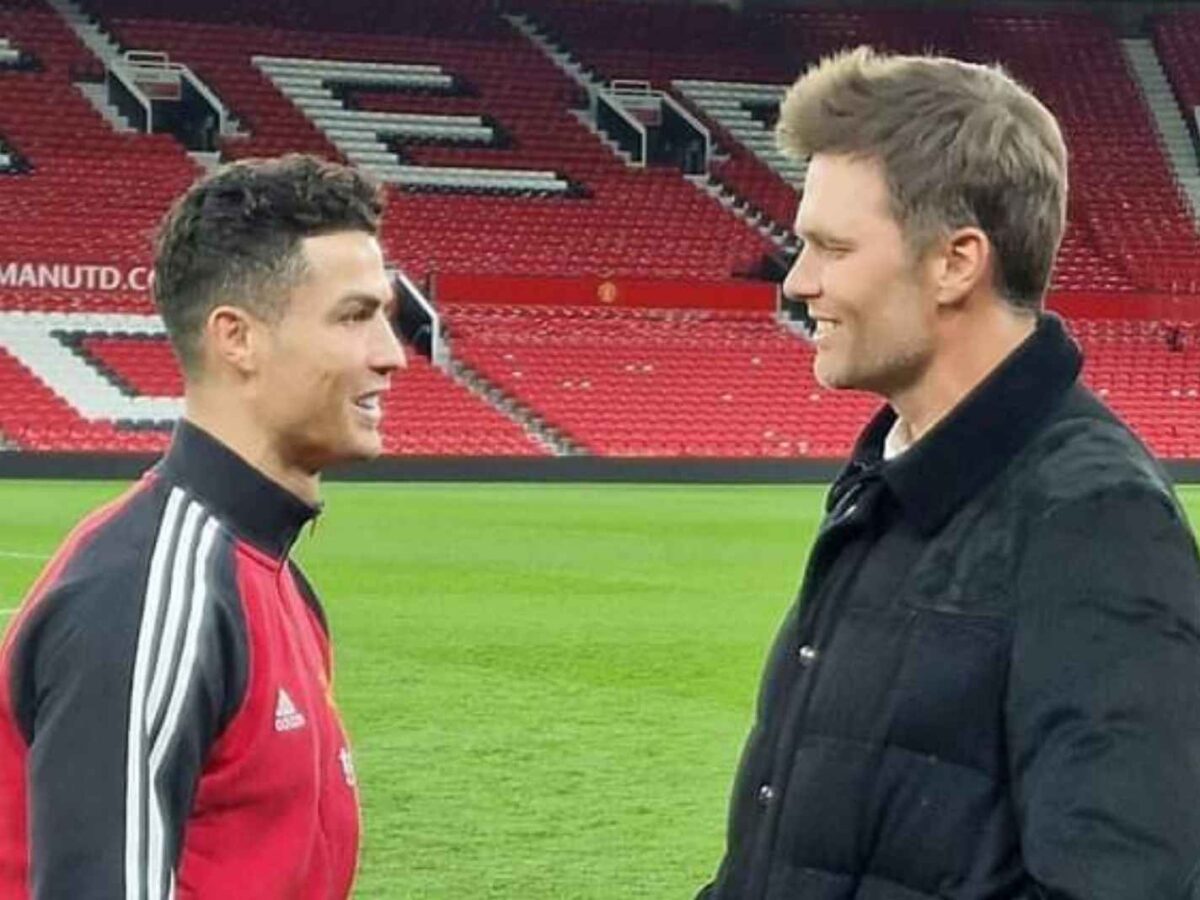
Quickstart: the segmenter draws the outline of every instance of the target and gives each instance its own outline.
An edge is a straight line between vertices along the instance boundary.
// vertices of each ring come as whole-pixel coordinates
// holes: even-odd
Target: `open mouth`
[[[820,342],[823,338],[827,337],[840,327],[840,323],[836,320],[820,318],[813,318],[813,324],[810,329],[810,339],[816,342]]]
[[[371,392],[359,396],[353,400],[353,405],[371,419],[376,420],[380,419],[382,414],[381,403],[381,392]]]
[[[838,320],[815,314],[806,306],[802,318],[803,327],[806,335],[811,342],[816,343],[827,337],[839,328],[841,324]]]

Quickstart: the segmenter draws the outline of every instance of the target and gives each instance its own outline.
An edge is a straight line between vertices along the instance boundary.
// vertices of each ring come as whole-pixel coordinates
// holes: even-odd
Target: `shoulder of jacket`
[[[1160,463],[1130,429],[1097,400],[1090,398],[1081,403],[1069,403],[1061,415],[1054,417],[1038,434],[1023,454],[1024,459],[1018,475],[1022,505],[1034,513],[1046,515],[1066,506],[1093,499],[1118,495],[1143,498],[1175,506],[1176,502],[1170,480]]]

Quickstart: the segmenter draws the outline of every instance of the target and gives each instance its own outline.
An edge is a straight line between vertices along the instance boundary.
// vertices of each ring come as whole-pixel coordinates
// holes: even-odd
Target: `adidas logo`
[[[278,693],[275,711],[275,731],[280,732],[290,731],[303,727],[306,722],[304,715],[299,711],[286,691],[281,688]]]

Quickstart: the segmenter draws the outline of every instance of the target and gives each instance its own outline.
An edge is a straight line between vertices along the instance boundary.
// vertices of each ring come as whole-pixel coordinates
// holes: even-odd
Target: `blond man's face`
[[[937,304],[928,278],[904,241],[904,234],[890,210],[888,188],[881,166],[876,161],[841,155],[816,154],[810,162],[795,225],[796,234],[804,240],[804,248],[784,281],[785,295],[806,304],[813,325],[809,332],[815,348],[814,372],[818,381],[829,388],[866,390],[891,398],[918,381],[935,353],[934,322]]]

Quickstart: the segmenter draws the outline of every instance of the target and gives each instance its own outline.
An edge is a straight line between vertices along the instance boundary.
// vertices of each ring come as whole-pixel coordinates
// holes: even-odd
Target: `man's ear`
[[[262,338],[257,320],[245,309],[231,305],[220,305],[211,310],[205,322],[206,343],[213,358],[243,375],[253,374],[260,366],[261,344]]]
[[[992,277],[993,256],[991,243],[986,234],[977,227],[970,226],[955,229],[943,240],[935,276],[937,284],[939,304],[952,305],[959,303]]]

